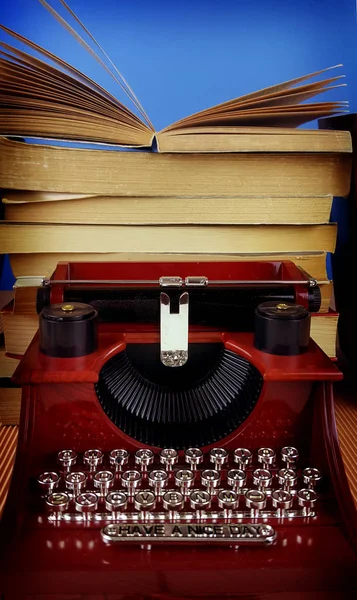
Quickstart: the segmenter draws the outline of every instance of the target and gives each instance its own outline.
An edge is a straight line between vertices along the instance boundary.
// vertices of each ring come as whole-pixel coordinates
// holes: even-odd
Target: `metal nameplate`
[[[272,526],[265,524],[253,524],[249,523],[243,524],[230,523],[224,524],[155,524],[145,523],[147,524],[109,524],[101,530],[102,539],[107,543],[127,543],[150,544],[158,542],[171,543],[226,544],[236,546],[263,546],[272,544],[276,538],[276,531]]]

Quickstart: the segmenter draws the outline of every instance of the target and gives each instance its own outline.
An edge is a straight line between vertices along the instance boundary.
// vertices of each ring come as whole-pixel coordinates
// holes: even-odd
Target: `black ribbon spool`
[[[266,302],[259,305],[255,311],[255,320],[254,343],[255,348],[269,354],[290,356],[304,353],[307,349],[309,344],[311,319],[310,314],[306,308],[300,305],[296,304],[280,302]]]
[[[87,355],[93,352],[97,349],[97,312],[92,306],[81,303],[59,303],[48,306],[42,309],[39,319],[40,351],[49,356],[60,358],[73,358]]]

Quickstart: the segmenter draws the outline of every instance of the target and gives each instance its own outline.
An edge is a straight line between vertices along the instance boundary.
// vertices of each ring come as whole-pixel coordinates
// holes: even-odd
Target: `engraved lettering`
[[[144,525],[143,524],[143,529],[145,534],[147,535],[151,535],[153,531],[153,526],[148,526],[148,527]]]
[[[159,536],[165,536],[165,529],[164,525],[155,525],[154,530],[154,535]]]
[[[183,535],[183,533],[179,526],[175,525],[172,530],[171,532],[171,536],[174,537],[182,537]]]
[[[218,525],[214,525],[213,530],[214,530],[214,534],[218,536],[222,536],[224,535],[224,531],[222,526]]]
[[[135,525],[130,528],[130,534],[133,535],[142,536],[143,534],[141,527],[137,525]]]
[[[229,531],[231,536],[236,536],[240,535],[240,526],[238,525],[230,525],[229,527]]]
[[[193,526],[189,525],[188,528],[187,534],[190,536],[196,537],[202,535],[202,530],[201,526]]]

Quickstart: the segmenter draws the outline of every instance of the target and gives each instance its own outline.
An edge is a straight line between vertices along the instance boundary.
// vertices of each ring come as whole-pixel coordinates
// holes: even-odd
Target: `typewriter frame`
[[[149,589],[160,598],[193,596],[211,593],[215,598],[233,597],[238,586],[245,594],[265,592],[290,594],[295,590],[308,590],[312,593],[324,593],[323,598],[334,598],[333,594],[342,591],[347,599],[351,589],[355,591],[354,574],[357,563],[356,556],[348,539],[356,541],[356,517],[350,497],[338,448],[333,415],[333,382],[341,379],[341,373],[312,341],[306,354],[293,357],[278,357],[264,354],[254,349],[251,334],[192,333],[190,341],[217,341],[218,337],[231,349],[246,357],[259,368],[265,383],[257,406],[238,431],[221,441],[220,445],[231,450],[235,445],[254,447],[262,444],[262,423],[258,415],[273,406],[277,397],[284,398],[280,403],[281,428],[277,434],[275,422],[265,428],[264,443],[276,446],[299,443],[304,458],[311,458],[315,465],[331,476],[335,491],[330,488],[317,517],[291,523],[277,522],[278,541],[273,547],[235,550],[227,547],[168,547],[162,542],[149,551],[138,547],[121,548],[103,544],[98,531],[88,527],[37,526],[33,515],[33,493],[27,490],[27,481],[50,466],[48,460],[61,447],[66,447],[69,422],[72,429],[69,438],[77,451],[98,446],[105,450],[120,446],[133,450],[142,446],[118,430],[103,412],[96,397],[93,387],[101,366],[107,359],[123,349],[126,341],[138,339],[138,333],[124,334],[103,323],[100,328],[98,350],[90,356],[74,359],[56,359],[39,354],[36,336],[16,373],[16,380],[24,386],[18,451],[14,474],[2,524],[2,536],[13,540],[6,548],[6,563],[11,581],[19,596],[12,596],[7,586],[4,598],[20,597],[26,588],[45,596],[53,589],[65,597],[71,593],[91,594],[96,598],[119,589],[123,595],[131,593],[134,578],[137,598]],[[305,438],[305,448],[301,445],[308,422],[313,445]],[[147,344],[157,341],[158,334],[147,333]],[[73,404],[67,400],[72,393],[79,409],[73,414]],[[49,419],[56,427],[49,431]],[[290,422],[295,412],[295,424]],[[255,573],[259,565],[258,581]]]
[[[116,600],[152,597],[158,600],[208,597],[218,600],[238,598],[300,599],[303,594],[304,600],[354,598],[357,588],[355,575],[357,564],[357,516],[347,482],[339,447],[334,416],[334,383],[342,379],[342,373],[311,339],[307,353],[295,356],[274,356],[254,349],[253,334],[191,328],[189,343],[221,343],[256,366],[264,379],[262,392],[255,408],[238,429],[220,441],[219,445],[229,450],[244,446],[254,450],[261,446],[281,447],[287,445],[297,445],[301,453],[301,464],[318,467],[326,476],[321,505],[315,518],[275,519],[274,524],[278,535],[276,543],[268,547],[196,546],[190,543],[179,546],[169,546],[163,542],[147,547],[104,544],[97,526],[46,521],[45,509],[39,515],[36,477],[42,472],[53,467],[53,460],[58,451],[69,446],[80,453],[92,446],[106,451],[122,446],[131,452],[145,445],[127,436],[112,423],[100,406],[94,387],[103,364],[130,343],[159,343],[158,327],[116,323],[98,323],[98,349],[92,354],[74,359],[49,357],[39,352],[39,335],[35,336],[15,374],[15,382],[23,387],[18,451],[9,493],[0,527],[0,591],[4,600],[16,599],[49,600],[57,593],[60,600],[74,597],[102,600],[107,596]],[[52,302],[62,302],[64,284],[55,281],[69,279],[68,265],[62,264],[58,268],[51,284]],[[185,263],[185,269],[195,275],[202,274],[200,267]],[[157,267],[157,273],[168,274],[167,265],[163,263]],[[219,275],[219,262],[211,268]],[[201,449],[207,453],[216,443]],[[101,271],[101,276],[106,278],[111,273]],[[141,272],[148,267],[142,263]]]

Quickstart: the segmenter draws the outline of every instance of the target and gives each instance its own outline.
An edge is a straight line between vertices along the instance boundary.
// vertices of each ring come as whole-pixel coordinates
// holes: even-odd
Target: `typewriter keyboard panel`
[[[261,448],[254,453],[246,448],[237,448],[232,452],[218,446],[205,455],[199,448],[189,448],[180,454],[174,449],[168,447],[155,454],[151,449],[143,448],[131,454],[125,449],[115,449],[105,454],[99,449],[89,449],[80,456],[72,450],[60,450],[54,463],[54,470],[39,474],[37,481],[41,505],[40,522],[57,525],[96,527],[101,530],[102,539],[106,542],[125,541],[192,540],[268,544],[274,542],[276,535],[274,524],[283,521],[290,521],[300,517],[311,519],[315,518],[321,472],[312,466],[299,466],[299,453],[295,447],[285,447],[276,452],[271,448]]]

